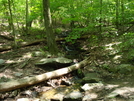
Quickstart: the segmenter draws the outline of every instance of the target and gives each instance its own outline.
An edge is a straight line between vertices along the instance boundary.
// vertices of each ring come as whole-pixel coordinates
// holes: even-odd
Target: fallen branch
[[[13,41],[14,39],[10,37],[2,35],[0,35],[0,37],[1,37],[8,40]]]
[[[38,41],[30,42],[22,42],[19,44],[18,45],[20,48],[23,47],[29,46],[36,45],[40,43],[46,41],[44,40],[36,40]],[[11,46],[6,46],[2,45],[4,46],[0,46],[0,52],[5,51],[12,49],[14,48]]]
[[[46,39],[41,39],[43,40],[37,40],[33,42],[22,42],[18,44],[19,47],[22,48],[20,47],[25,47],[29,46],[36,45],[42,42],[46,42]],[[6,46],[2,46],[1,44],[0,48],[0,52],[6,51],[12,49],[13,47],[8,45]],[[54,40],[58,41],[56,42],[61,41],[65,40],[65,38],[58,38]],[[82,36],[81,38],[78,39],[85,39],[89,37],[89,35],[84,35],[86,36]]]
[[[79,68],[84,67],[89,64],[89,60],[87,59],[86,59],[81,62],[65,68],[60,69],[50,72],[45,73],[43,74],[32,77],[23,78],[18,80],[14,80],[7,82],[0,83],[0,92],[13,90],[16,89],[32,85],[36,84],[49,79],[61,76],[66,74]]]

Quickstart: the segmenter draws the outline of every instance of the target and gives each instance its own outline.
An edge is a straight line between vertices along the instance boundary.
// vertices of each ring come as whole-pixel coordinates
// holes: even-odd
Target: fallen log
[[[42,40],[38,40],[31,42],[22,42],[18,43],[18,46],[19,48],[24,47],[35,45],[36,45],[42,42],[46,42],[46,39],[40,39]],[[0,52],[1,52],[13,49],[13,47],[9,45],[6,46],[2,45],[0,47]],[[56,40],[55,38],[56,42],[65,40],[65,38],[56,38]],[[81,38],[78,39],[85,39],[89,37],[89,35],[84,35],[86,36],[82,36]]]
[[[22,42],[18,44],[18,46],[19,48],[24,47],[35,45],[36,45],[42,42],[45,42],[45,40],[37,40],[33,42]],[[2,45],[4,46],[0,46],[0,52],[1,52],[13,49],[13,47],[11,46],[6,46]]]
[[[1,37],[8,40],[13,41],[14,39],[10,37],[2,35],[0,35],[0,37]]]
[[[43,74],[32,77],[23,78],[18,80],[13,80],[8,82],[4,82],[0,83],[0,92],[2,92],[14,90],[20,88],[25,87],[39,83],[44,81],[50,79],[64,75],[75,70],[79,68],[84,67],[90,63],[89,59],[86,59],[76,64],[72,65],[68,67],[62,68],[57,70],[51,71],[53,72],[48,72]]]
[[[7,46],[1,45],[0,48],[0,52],[7,51],[7,50],[11,50],[13,48],[11,46]]]

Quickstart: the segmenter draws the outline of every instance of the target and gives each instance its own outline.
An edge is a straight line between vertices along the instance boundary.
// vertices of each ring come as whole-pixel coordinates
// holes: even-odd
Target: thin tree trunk
[[[12,25],[11,26],[12,33],[14,37],[14,46],[16,49],[17,45],[16,38],[15,30],[13,22],[13,18],[11,5],[11,0],[8,0],[8,4],[10,17],[10,22],[8,22]]]
[[[124,29],[124,18],[125,20],[124,13],[124,0],[121,0],[121,4],[122,16],[122,23],[121,21],[122,25],[121,23],[122,27],[122,32],[123,34],[125,30]]]
[[[102,32],[102,0],[100,0],[100,21],[99,19],[100,27],[100,32]]]
[[[119,26],[119,0],[116,0],[116,27],[118,30]]]
[[[9,3],[7,1],[3,1],[2,5],[3,4],[5,8],[5,16],[7,17],[8,22],[9,30],[11,30],[11,24],[10,17],[8,17],[6,16],[10,16],[8,9],[9,11],[9,7],[7,7],[7,3]]]
[[[28,0],[26,0],[26,34],[28,34]]]

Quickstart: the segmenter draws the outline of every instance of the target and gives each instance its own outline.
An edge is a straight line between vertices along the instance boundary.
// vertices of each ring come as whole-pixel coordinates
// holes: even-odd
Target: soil
[[[0,73],[0,82],[5,82],[9,80],[10,79],[18,79],[29,76],[33,76],[37,75],[50,71],[50,70],[43,68],[43,69],[35,65],[35,61],[36,62],[40,59],[44,58],[46,56],[40,56],[34,57],[32,54],[33,52],[38,51],[44,50],[44,52],[47,52],[43,49],[45,45],[44,43],[39,43],[41,44],[24,47],[22,47],[17,49],[13,49],[6,51],[0,52],[0,59],[3,59],[7,62],[3,65],[0,65],[0,70],[2,70]],[[101,92],[98,93],[102,96],[100,96],[94,101],[134,101],[134,76],[133,72],[131,72],[128,74],[110,73],[107,71],[101,68],[95,68],[95,71],[99,73],[100,77],[102,78],[102,82],[104,82],[106,86],[105,90]],[[12,91],[6,92],[1,93],[0,96],[1,101],[14,101],[14,99],[21,98],[29,96],[33,96],[32,97],[38,96],[37,92],[41,92],[42,88],[46,86],[45,90],[51,89],[51,86],[48,85],[46,80],[45,82],[35,85],[28,87],[23,88]],[[90,54],[86,54],[89,52],[81,52],[81,56],[86,57],[90,56],[92,60],[97,61],[97,65],[101,64],[102,62],[113,61],[104,57],[99,56],[102,51],[100,51],[100,49],[95,48],[90,50],[88,49],[85,51],[90,51]],[[109,99],[106,98],[107,95],[114,91],[115,90],[121,91],[119,95],[115,97],[113,97]],[[5,40],[4,38],[0,38],[0,40],[2,40],[0,44],[3,45],[12,45],[13,43],[13,41]],[[29,36],[28,40],[27,37],[27,36],[20,38],[24,40],[28,42],[33,41],[33,36]],[[89,43],[87,41],[87,43],[83,40],[81,40],[81,43],[85,44],[81,46],[88,46]],[[32,93],[28,94],[22,94],[29,89]],[[70,73],[70,74],[65,75],[64,77],[70,78],[73,74]],[[61,46],[59,44],[59,50],[62,50]],[[58,80],[63,77],[59,77],[61,78],[57,78],[57,80]],[[83,58],[79,59],[78,57],[79,62],[81,59]],[[8,66],[5,68],[3,67]],[[52,70],[54,69],[53,67]],[[124,94],[123,92],[124,90]]]

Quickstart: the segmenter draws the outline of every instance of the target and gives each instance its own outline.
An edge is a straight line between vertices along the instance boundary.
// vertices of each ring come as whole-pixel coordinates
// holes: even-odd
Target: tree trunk
[[[10,17],[7,16],[10,16],[9,11],[9,7],[7,5],[8,2],[6,1],[2,1],[2,3],[4,6],[5,10],[5,14],[6,18],[8,21],[9,30],[11,30],[11,24]],[[3,21],[3,23],[4,23],[4,22]]]
[[[121,30],[123,34],[125,30],[123,29],[125,28],[124,23],[125,18],[124,13],[124,0],[121,0],[121,6],[122,18],[122,22],[121,23],[122,29]]]
[[[49,0],[43,0],[43,9],[44,17],[45,25],[47,36],[47,43],[49,51],[51,54],[56,56],[58,52],[57,45],[56,46],[55,36],[53,32],[52,25],[51,15],[50,10],[50,4]]]
[[[119,26],[119,0],[116,0],[116,27],[118,30]]]
[[[8,4],[10,17],[10,22],[8,22],[12,25],[10,25],[11,27],[12,33],[14,37],[14,45],[15,49],[17,46],[16,37],[15,30],[13,22],[13,17],[11,5],[11,0],[8,0]]]
[[[102,8],[103,4],[102,6],[102,0],[100,0],[100,17],[99,21],[100,27],[99,25],[100,29],[100,33],[102,33]]]
[[[28,0],[26,0],[26,34],[28,34]]]

